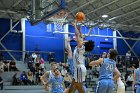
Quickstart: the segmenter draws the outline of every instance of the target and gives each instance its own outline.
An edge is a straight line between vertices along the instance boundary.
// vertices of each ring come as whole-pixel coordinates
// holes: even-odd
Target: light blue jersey
[[[99,74],[99,81],[96,89],[96,93],[113,93],[114,84],[113,77],[113,73],[115,69],[116,65],[116,62],[113,60],[108,58],[104,58],[104,61],[102,65],[101,66]]]
[[[63,93],[63,88],[64,90],[63,85],[63,77],[61,76],[57,77],[53,76],[55,77],[51,77],[48,83],[51,83],[52,85],[52,93]]]
[[[140,68],[138,68],[135,70],[136,76],[136,93],[140,93]]]
[[[113,60],[108,58],[104,58],[104,61],[102,65],[101,66],[99,73],[99,80],[104,79],[113,79],[113,73],[115,69],[116,66],[116,62]]]
[[[140,68],[138,68],[135,70],[136,74],[136,84],[140,84]]]

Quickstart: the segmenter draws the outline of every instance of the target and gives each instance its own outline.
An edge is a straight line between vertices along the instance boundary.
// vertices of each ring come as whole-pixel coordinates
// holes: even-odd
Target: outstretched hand
[[[77,21],[75,19],[75,21],[71,23],[73,24],[71,25],[76,26]]]

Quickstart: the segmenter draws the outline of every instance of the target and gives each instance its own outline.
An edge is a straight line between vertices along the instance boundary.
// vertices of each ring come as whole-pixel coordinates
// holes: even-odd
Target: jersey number
[[[113,64],[111,64],[107,63],[106,71],[107,70],[112,71],[113,69]]]

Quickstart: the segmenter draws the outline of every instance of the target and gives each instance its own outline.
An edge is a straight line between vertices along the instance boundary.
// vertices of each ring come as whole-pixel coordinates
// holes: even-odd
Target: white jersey
[[[75,47],[75,49],[73,55],[74,69],[74,76],[75,82],[80,82],[85,81],[86,72],[85,61],[85,57],[83,55],[85,51],[85,47],[83,45],[81,48]]]
[[[117,93],[125,93],[125,86],[120,77],[117,81],[118,88],[117,89]]]

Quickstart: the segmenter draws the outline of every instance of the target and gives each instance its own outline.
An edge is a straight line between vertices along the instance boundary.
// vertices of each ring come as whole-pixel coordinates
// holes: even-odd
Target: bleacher
[[[2,76],[5,82],[4,83],[4,91],[0,91],[0,93],[25,93],[25,89],[26,91],[26,93],[46,93],[44,89],[43,85],[31,85],[33,86],[27,85],[28,86],[23,85],[13,86],[12,83],[12,76],[13,76],[15,72],[13,71],[11,72],[6,72],[2,73]],[[96,88],[98,81],[98,80],[97,76],[93,75],[93,72],[96,70],[94,69],[90,70],[87,70],[87,76],[86,81],[85,83],[87,87],[87,91],[90,91],[90,93],[95,93]],[[26,68],[28,67],[22,62],[17,62],[17,66],[20,71],[18,72],[18,76],[20,76],[20,74],[22,71],[26,71],[30,70]],[[50,70],[51,69],[50,64],[46,63],[45,66],[46,70]],[[131,88],[127,88],[127,92],[125,93],[131,93],[132,88],[131,90]],[[123,74],[125,74],[124,71]],[[129,70],[131,70],[130,68]]]

